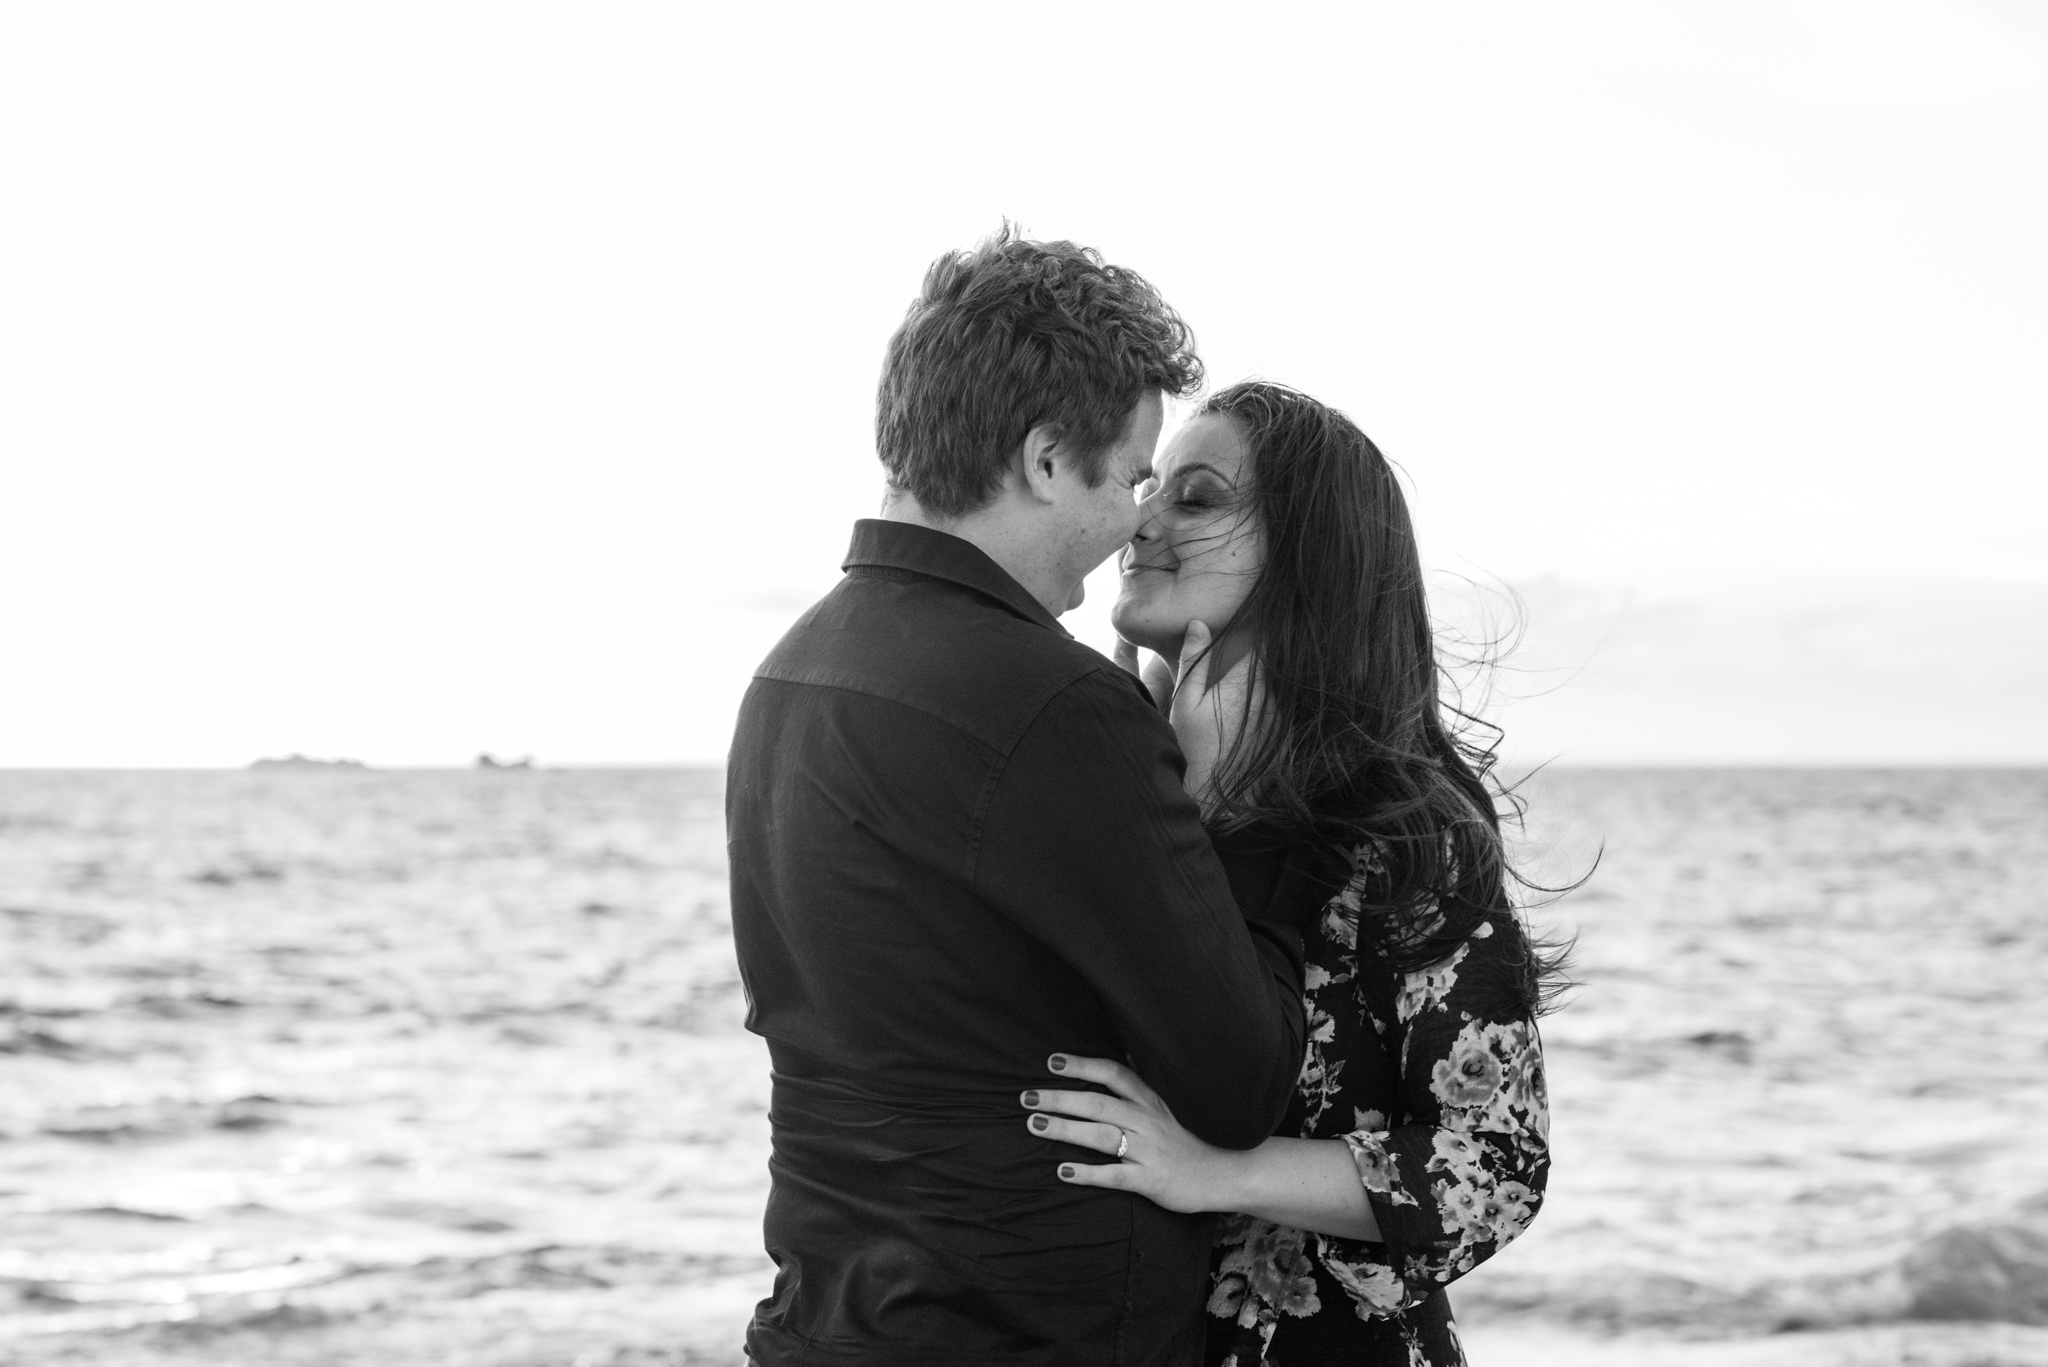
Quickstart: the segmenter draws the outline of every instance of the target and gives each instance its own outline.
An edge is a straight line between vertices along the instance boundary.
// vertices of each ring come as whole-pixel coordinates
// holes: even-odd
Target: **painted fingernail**
[[[1034,1108],[1039,1104],[1039,1093],[1034,1090],[1022,1092],[1021,1102],[1024,1106]]]
[[[1058,1171],[1061,1178],[1066,1179],[1072,1179],[1074,1175],[1074,1169],[1072,1165],[1061,1165]]]
[[[1048,1063],[1050,1070],[1057,1072],[1063,1072],[1068,1064],[1065,1056],[1056,1054],[1050,1057]]]
[[[1035,1131],[1043,1133],[1049,1126],[1049,1118],[1043,1115],[1033,1115],[1029,1121],[1029,1126]]]

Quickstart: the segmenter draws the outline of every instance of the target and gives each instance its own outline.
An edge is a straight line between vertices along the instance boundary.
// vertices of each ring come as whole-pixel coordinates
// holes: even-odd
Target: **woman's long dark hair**
[[[1501,805],[1519,820],[1521,803],[1493,777],[1500,732],[1445,697],[1413,527],[1396,475],[1374,443],[1344,414],[1283,385],[1251,380],[1215,393],[1197,415],[1220,415],[1235,424],[1249,451],[1250,512],[1264,536],[1264,565],[1232,625],[1249,630],[1261,711],[1216,768],[1210,813],[1218,826],[1306,841],[1339,858],[1364,845],[1380,849],[1386,873],[1367,887],[1361,925],[1405,972],[1441,959],[1489,919],[1512,918],[1526,947],[1525,995],[1531,1012],[1549,1010],[1569,984],[1563,976],[1569,944],[1535,941],[1520,922],[1507,886],[1520,880],[1503,851]]]

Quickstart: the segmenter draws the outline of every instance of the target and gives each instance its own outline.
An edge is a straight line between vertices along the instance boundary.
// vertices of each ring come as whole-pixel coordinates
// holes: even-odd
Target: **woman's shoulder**
[[[1312,918],[1347,886],[1353,872],[1348,858],[1295,833],[1257,824],[1210,829],[1209,835],[1240,906],[1269,908],[1308,932]]]
[[[1513,1010],[1523,999],[1531,950],[1519,916],[1510,906],[1482,907],[1452,904],[1434,894],[1393,899],[1389,851],[1384,841],[1366,840],[1350,850],[1350,874],[1324,904],[1311,933],[1350,956],[1361,990],[1393,999],[1419,991],[1438,998],[1460,983],[1487,996],[1504,999],[1495,1005]]]

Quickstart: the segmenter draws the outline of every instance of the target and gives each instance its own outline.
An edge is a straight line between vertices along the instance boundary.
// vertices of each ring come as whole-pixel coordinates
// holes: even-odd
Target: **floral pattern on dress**
[[[1383,1237],[1376,1242],[1298,1231],[1245,1215],[1230,1216],[1221,1224],[1213,1267],[1208,1361],[1228,1367],[1312,1367],[1320,1362],[1445,1367],[1465,1363],[1443,1288],[1525,1231],[1540,1207],[1548,1166],[1548,1102],[1537,1030],[1521,1001],[1522,932],[1511,914],[1493,915],[1445,957],[1414,972],[1398,972],[1383,946],[1360,942],[1361,911],[1385,868],[1376,848],[1355,852],[1350,879],[1309,926],[1305,978],[1307,1042],[1296,1098],[1281,1133],[1345,1141]]]

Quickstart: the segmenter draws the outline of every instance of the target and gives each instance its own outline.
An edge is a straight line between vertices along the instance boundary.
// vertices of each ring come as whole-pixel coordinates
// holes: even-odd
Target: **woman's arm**
[[[1392,1313],[1454,1280],[1519,1235],[1539,1210],[1548,1169],[1547,1108],[1540,1048],[1533,1022],[1514,1008],[1512,982],[1526,949],[1510,923],[1481,927],[1463,948],[1432,966],[1391,980],[1383,1007],[1359,1006],[1404,1034],[1399,1124],[1360,1112],[1363,1128],[1333,1140],[1271,1138],[1249,1152],[1220,1151],[1191,1138],[1130,1069],[1106,1060],[1060,1057],[1055,1072],[1108,1087],[1112,1093],[1052,1091],[1026,1092],[1026,1106],[1076,1119],[1034,1115],[1028,1122],[1036,1133],[1115,1155],[1121,1139],[1124,1161],[1113,1165],[1061,1164],[1060,1177],[1069,1182],[1132,1191],[1178,1212],[1232,1210],[1335,1238],[1320,1248],[1320,1260],[1370,1314]]]
[[[1539,1041],[1522,986],[1529,950],[1512,916],[1483,921],[1457,950],[1430,966],[1397,975],[1370,949],[1362,947],[1356,958],[1356,1002],[1385,1038],[1398,1041],[1400,1072],[1392,1114],[1368,1113],[1360,1129],[1344,1136],[1382,1230],[1380,1242],[1350,1248],[1325,1246],[1321,1262],[1371,1310],[1399,1306],[1384,1298],[1398,1290],[1401,1305],[1415,1302],[1458,1278],[1524,1232],[1540,1207],[1549,1167],[1547,1096]]]
[[[1228,1155],[1240,1161],[1231,1200],[1214,1208],[1239,1212],[1285,1226],[1362,1241],[1380,1241],[1383,1237],[1354,1163],[1352,1151],[1346,1141],[1274,1137],[1250,1152]]]
[[[1121,1143],[1123,1161],[1109,1165],[1063,1164],[1059,1174],[1064,1181],[1133,1192],[1169,1210],[1241,1212],[1284,1225],[1361,1241],[1375,1241],[1382,1237],[1349,1145],[1345,1141],[1272,1137],[1250,1151],[1225,1150],[1202,1142],[1180,1126],[1160,1098],[1129,1068],[1109,1060],[1059,1054],[1051,1066],[1064,1077],[1109,1087],[1111,1094],[1047,1089],[1023,1093],[1024,1104],[1036,1112],[1027,1122],[1035,1134],[1116,1155]]]

